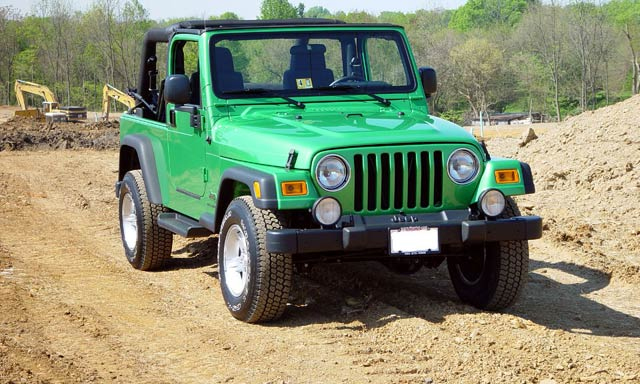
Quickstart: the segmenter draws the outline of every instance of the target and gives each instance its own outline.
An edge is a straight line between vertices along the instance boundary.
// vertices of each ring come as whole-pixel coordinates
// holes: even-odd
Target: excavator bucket
[[[25,110],[16,110],[15,112],[15,116],[33,119],[37,119],[38,120],[43,119],[44,115],[43,117],[42,115],[38,109],[29,109]]]

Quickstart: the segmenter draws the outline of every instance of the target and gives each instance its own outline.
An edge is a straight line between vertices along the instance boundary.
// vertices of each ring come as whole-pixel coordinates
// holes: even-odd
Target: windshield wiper
[[[254,88],[252,89],[242,89],[226,91],[222,92],[223,94],[228,95],[252,95],[250,94],[259,95],[265,95],[277,97],[285,100],[292,104],[301,109],[305,109],[305,104],[301,102],[291,98],[287,96],[281,95],[276,94],[273,90],[262,88]]]
[[[316,88],[314,89],[323,90],[344,90],[361,89],[365,89],[361,86],[352,85],[344,84],[335,84],[337,85]],[[382,97],[376,94],[368,92],[365,92],[365,94],[379,102],[383,104],[384,106],[389,107],[392,103],[387,99]]]
[[[367,95],[378,101],[387,107],[391,106],[391,102],[389,100],[378,95],[373,93],[367,93]]]

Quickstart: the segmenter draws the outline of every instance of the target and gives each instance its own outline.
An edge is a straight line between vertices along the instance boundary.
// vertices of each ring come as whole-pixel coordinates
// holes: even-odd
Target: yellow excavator
[[[40,118],[42,117],[39,109],[29,109],[26,103],[24,94],[27,93],[43,97],[43,110],[45,119],[49,122],[60,121],[71,121],[85,119],[87,118],[87,111],[86,107],[74,106],[60,106],[54,93],[46,86],[35,83],[22,80],[16,80],[14,86],[17,100],[21,110],[15,112],[15,116],[20,116]]]
[[[102,116],[104,120],[108,120],[111,106],[110,100],[112,99],[126,106],[130,109],[135,108],[136,104],[136,100],[131,96],[124,92],[106,83],[103,88],[102,111]]]

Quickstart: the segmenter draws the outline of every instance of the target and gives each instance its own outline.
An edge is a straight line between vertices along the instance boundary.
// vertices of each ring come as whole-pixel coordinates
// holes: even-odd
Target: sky
[[[207,18],[212,15],[219,15],[228,11],[233,12],[244,19],[254,19],[259,16],[261,0],[210,1],[196,0],[138,0],[149,11],[151,19],[158,20],[172,18]],[[414,12],[419,9],[435,9],[439,8],[452,9],[457,8],[467,0],[397,0],[393,2],[377,0],[289,0],[291,4],[296,5],[302,1],[307,9],[315,6],[322,6],[334,13],[340,11],[348,12],[356,10],[369,12],[376,15],[383,11],[400,11],[405,13]],[[0,6],[9,5],[19,10],[24,14],[32,13],[35,4],[39,4],[39,0],[0,0]],[[86,10],[93,1],[89,0],[63,0],[71,3],[79,10]]]

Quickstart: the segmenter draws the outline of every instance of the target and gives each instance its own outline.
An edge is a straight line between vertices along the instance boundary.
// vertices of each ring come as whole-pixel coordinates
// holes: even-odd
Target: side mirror
[[[167,102],[172,104],[181,105],[189,103],[191,100],[191,91],[189,78],[183,74],[170,75],[165,81],[164,90],[164,97]]]
[[[426,97],[430,97],[434,93],[437,91],[437,79],[436,72],[433,68],[429,67],[420,67],[419,70],[421,82],[425,93]]]

